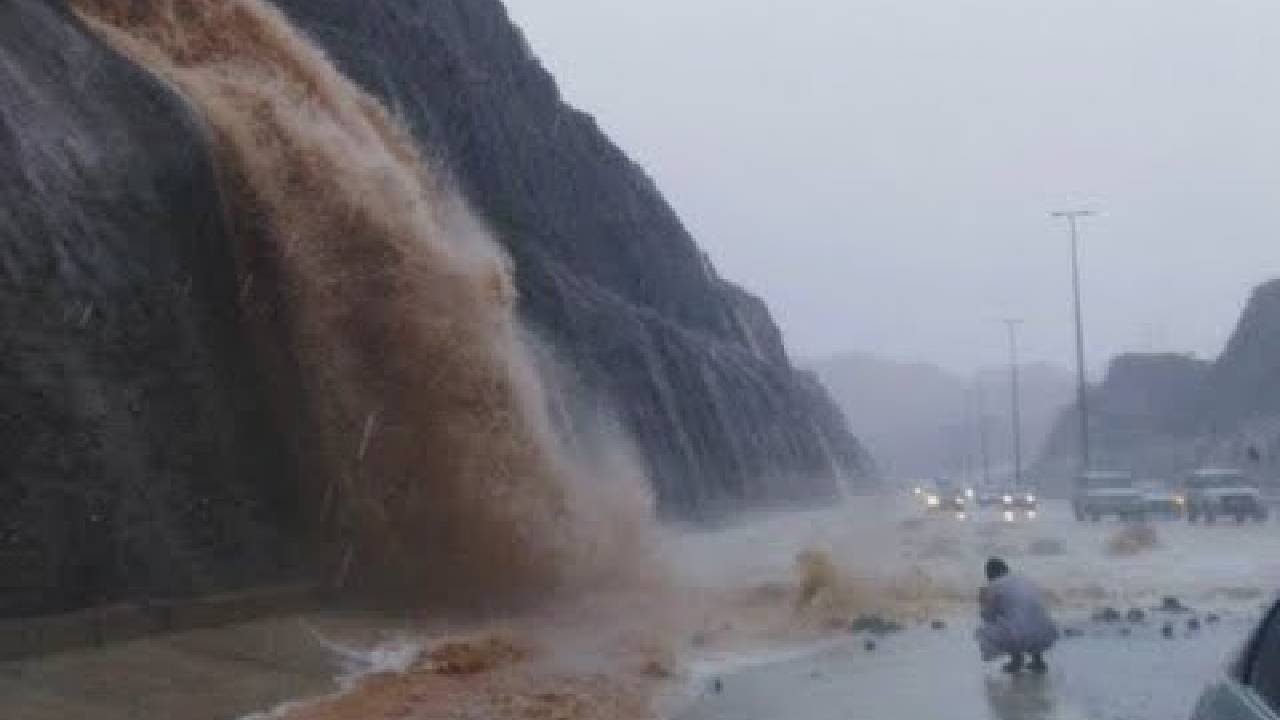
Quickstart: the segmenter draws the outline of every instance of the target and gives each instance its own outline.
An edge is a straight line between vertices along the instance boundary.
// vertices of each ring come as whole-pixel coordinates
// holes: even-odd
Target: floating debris
[[[1121,613],[1116,609],[1112,607],[1104,607],[1094,613],[1093,620],[1097,622],[1102,622],[1111,623],[1120,621],[1122,617]]]
[[[900,623],[886,619],[878,615],[865,615],[857,618],[849,624],[849,633],[868,633],[872,635],[881,636],[902,632],[903,627]]]

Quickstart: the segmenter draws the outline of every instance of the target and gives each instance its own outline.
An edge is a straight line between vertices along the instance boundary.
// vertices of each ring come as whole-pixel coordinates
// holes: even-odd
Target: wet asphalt
[[[1258,612],[1250,609],[1216,609],[1220,621],[1204,623],[1207,612],[1167,614],[1151,612],[1143,622],[1097,622],[1087,617],[1063,618],[1063,625],[1079,635],[1064,638],[1049,656],[1050,670],[1044,675],[1002,673],[999,663],[981,664],[972,637],[973,623],[958,622],[938,631],[924,626],[875,640],[875,650],[868,650],[867,638],[856,636],[808,655],[724,674],[707,667],[695,700],[676,717],[680,720],[883,720],[937,718],[956,720],[1165,720],[1188,717],[1201,688],[1223,668],[1249,634]]]

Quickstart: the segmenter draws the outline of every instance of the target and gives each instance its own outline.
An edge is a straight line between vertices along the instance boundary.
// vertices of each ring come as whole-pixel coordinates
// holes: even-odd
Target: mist
[[[1257,0],[1206,7],[1189,1],[1051,3],[809,0],[784,6],[766,0],[628,3],[617,0],[511,0],[510,10],[571,101],[589,112],[650,171],[720,269],[767,299],[797,357],[821,357],[852,350],[933,363],[960,373],[1001,361],[1005,348],[1001,317],[1022,317],[1024,358],[1069,366],[1073,358],[1068,244],[1064,227],[1046,212],[1083,205],[1103,212],[1083,226],[1082,264],[1088,362],[1095,376],[1111,356],[1123,351],[1176,351],[1217,356],[1252,286],[1277,274],[1272,238],[1280,231],[1280,101],[1265,89],[1280,58],[1280,7]]]

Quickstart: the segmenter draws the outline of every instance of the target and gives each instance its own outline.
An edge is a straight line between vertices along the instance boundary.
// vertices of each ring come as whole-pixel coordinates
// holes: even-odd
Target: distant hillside
[[[887,478],[904,478],[934,475],[979,477],[982,472],[978,417],[985,413],[991,470],[997,475],[1007,473],[1011,467],[1012,450],[1008,372],[1006,368],[988,368],[968,378],[930,364],[894,361],[868,354],[849,354],[806,363],[816,372],[843,409],[853,431],[864,442]],[[1034,458],[1057,413],[1069,402],[1073,385],[1069,372],[1047,364],[1031,364],[1021,368],[1024,463]],[[981,402],[976,390],[982,388]]]
[[[1243,467],[1266,481],[1280,475],[1280,279],[1263,284],[1254,290],[1226,347],[1218,358],[1210,362],[1179,354],[1127,354],[1114,358],[1102,383],[1090,390],[1090,440],[1094,467],[1130,468],[1143,475],[1171,478],[1196,465],[1221,464]],[[1057,419],[1037,469],[1064,482],[1075,470],[1078,441],[1078,416],[1073,404]]]
[[[1167,476],[1194,462],[1199,451],[1195,446],[1199,425],[1201,389],[1212,364],[1187,355],[1171,354],[1125,354],[1112,359],[1102,384],[1090,389],[1090,432],[1092,465],[1096,468],[1131,468],[1140,475],[1155,477]],[[1065,482],[1076,473],[1079,463],[1079,416],[1074,402],[1057,417],[1035,471],[1054,480],[1060,492],[1065,492]]]
[[[1222,353],[1212,367],[1207,378],[1207,392],[1204,398],[1205,420],[1222,426],[1222,431],[1249,420],[1280,416],[1280,278],[1261,285],[1255,289],[1244,309],[1234,331]]]

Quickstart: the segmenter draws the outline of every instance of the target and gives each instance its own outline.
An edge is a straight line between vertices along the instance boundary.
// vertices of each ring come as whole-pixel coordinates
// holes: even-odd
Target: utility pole
[[[1023,321],[1019,319],[1004,319],[1008,332],[1010,356],[1011,410],[1011,419],[1014,461],[1014,489],[1021,489],[1022,481],[1021,436],[1019,369],[1017,335],[1017,328]]]
[[[984,391],[981,376],[975,380],[975,387],[978,417],[978,428],[982,468],[982,474],[984,487],[990,487],[990,473],[989,450],[987,431],[987,417],[986,413]]]
[[[1076,349],[1077,383],[1077,401],[1079,413],[1080,453],[1080,474],[1085,473],[1091,469],[1089,430],[1083,324],[1080,293],[1078,218],[1096,216],[1096,211],[1086,210],[1065,210],[1050,212],[1051,217],[1066,218],[1070,234]]]

